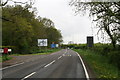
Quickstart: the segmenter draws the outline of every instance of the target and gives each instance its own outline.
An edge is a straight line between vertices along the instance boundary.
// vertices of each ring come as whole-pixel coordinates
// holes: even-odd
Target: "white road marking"
[[[22,79],[20,80],[23,80],[35,74],[37,72],[34,72],[28,75]]]
[[[82,65],[84,69],[87,80],[90,80],[89,75],[86,68],[84,63],[80,55],[76,52],[79,58],[82,63]]]
[[[25,63],[24,62],[10,66],[2,68],[0,70],[2,70],[13,67],[23,64]]]
[[[45,66],[44,65],[45,68],[49,66],[55,62],[55,60],[51,62]]]
[[[57,58],[59,59],[63,57],[61,56],[59,57]]]

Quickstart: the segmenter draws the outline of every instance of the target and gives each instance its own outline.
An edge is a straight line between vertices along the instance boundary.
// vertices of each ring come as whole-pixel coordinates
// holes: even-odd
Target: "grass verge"
[[[39,51],[36,53],[30,55],[39,55],[50,54],[54,52],[56,52],[62,49],[49,49],[45,50]]]
[[[75,51],[77,51],[86,61],[94,71],[97,76],[97,78],[120,78],[120,76],[118,75],[120,72],[120,71],[117,67],[112,64],[109,63],[109,58],[108,58],[97,53],[92,51],[88,50],[75,49]]]
[[[0,62],[6,61],[12,59],[12,57],[6,56],[0,56]]]
[[[41,55],[50,54],[54,52],[56,52],[62,49],[45,49],[47,50],[44,49],[39,51],[38,51],[32,54],[12,54],[10,55],[15,56],[28,55]]]
[[[41,55],[50,54],[54,52],[56,52],[62,49],[47,49],[45,50],[41,50],[35,53],[31,54],[12,54],[5,56],[0,56],[0,62],[3,62],[11,59],[13,58],[9,56],[17,56],[30,55]]]

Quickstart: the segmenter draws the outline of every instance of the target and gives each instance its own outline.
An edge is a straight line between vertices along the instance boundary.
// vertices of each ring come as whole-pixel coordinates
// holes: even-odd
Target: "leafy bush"
[[[113,51],[109,53],[110,64],[111,63],[112,63],[116,65],[116,67],[117,65],[120,70],[120,51]]]
[[[3,55],[2,57],[2,61],[4,61],[12,59],[12,57],[10,57],[7,55]]]

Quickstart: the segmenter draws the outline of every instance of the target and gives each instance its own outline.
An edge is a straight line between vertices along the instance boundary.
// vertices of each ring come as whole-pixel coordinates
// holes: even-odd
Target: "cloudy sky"
[[[69,41],[73,41],[75,43],[86,43],[86,36],[94,36],[95,38],[94,37],[94,42],[100,42],[97,39],[96,33],[95,29],[93,32],[92,27],[94,27],[94,26],[88,16],[89,15],[83,16],[78,15],[76,16],[74,12],[74,8],[70,6],[69,5],[70,0],[36,0],[35,5],[34,3],[34,7],[36,7],[38,11],[38,15],[42,17],[45,17],[50,19],[55,23],[55,27],[58,29],[60,29],[63,36],[64,43],[68,43]]]
[[[75,43],[86,43],[86,37],[89,36],[94,36],[94,42],[96,43],[101,41],[102,40],[98,40],[96,33],[97,35],[97,29],[94,28],[95,26],[92,22],[88,16],[88,14],[84,15],[86,16],[75,15],[74,10],[74,8],[69,5],[69,2],[72,0],[35,0],[35,5],[34,3],[33,7],[36,7],[38,12],[37,15],[43,17],[45,17],[51,19],[54,23],[56,28],[60,30],[61,30],[61,31],[63,38],[64,43],[68,43],[69,41],[73,41]],[[24,0],[20,0],[22,1]],[[92,29],[93,28],[95,29]]]

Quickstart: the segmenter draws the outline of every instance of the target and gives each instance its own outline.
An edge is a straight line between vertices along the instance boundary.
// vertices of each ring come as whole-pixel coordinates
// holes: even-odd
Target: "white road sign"
[[[5,51],[2,49],[0,49],[0,53],[3,53]]]
[[[38,46],[48,46],[47,41],[47,39],[38,39]]]
[[[59,46],[59,44],[56,44],[57,49]]]

